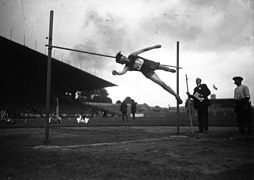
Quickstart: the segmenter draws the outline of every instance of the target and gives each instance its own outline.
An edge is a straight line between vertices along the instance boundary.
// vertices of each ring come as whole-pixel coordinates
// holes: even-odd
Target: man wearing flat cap
[[[242,85],[242,80],[244,79],[240,76],[235,76],[237,77],[233,77],[234,82],[237,87],[235,88],[234,93],[235,107],[235,111],[237,118],[237,122],[240,133],[244,135],[245,135],[247,132],[250,136],[252,132],[251,113],[251,109],[250,96],[249,89],[246,85]]]

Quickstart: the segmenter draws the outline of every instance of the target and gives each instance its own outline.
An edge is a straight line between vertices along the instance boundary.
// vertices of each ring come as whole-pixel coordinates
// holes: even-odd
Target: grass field
[[[73,126],[65,127],[59,127],[55,126],[50,128],[50,142],[47,146],[43,144],[45,128],[4,128],[0,129],[0,141],[1,145],[0,154],[0,179],[196,179],[254,179],[254,137],[244,137],[239,134],[236,127],[211,127],[209,133],[202,134],[196,133],[191,133],[190,127],[185,126],[180,128],[180,134],[176,136],[176,126],[87,126],[81,125],[78,127]]]

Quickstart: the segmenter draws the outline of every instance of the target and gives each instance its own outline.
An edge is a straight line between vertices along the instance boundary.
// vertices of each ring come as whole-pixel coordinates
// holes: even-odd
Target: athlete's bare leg
[[[175,96],[175,97],[180,105],[181,103],[182,105],[182,101],[180,97],[181,96],[179,96],[173,91],[171,87],[170,87],[162,81],[156,73],[154,73],[149,77],[148,78],[154,82],[159,85],[168,92],[174,96]]]
[[[161,64],[160,64],[158,68],[158,70],[162,70],[174,73],[177,71],[174,69],[172,69],[165,65]]]

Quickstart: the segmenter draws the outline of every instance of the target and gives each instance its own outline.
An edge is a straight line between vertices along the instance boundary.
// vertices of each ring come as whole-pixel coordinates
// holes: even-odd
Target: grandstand
[[[0,109],[6,109],[11,116],[16,117],[20,116],[22,114],[41,114],[45,113],[46,88],[47,68],[47,56],[41,53],[2,37],[0,37],[0,44],[2,48],[2,59],[0,62],[0,80],[1,84],[0,103]],[[51,111],[55,111],[56,99],[58,97],[62,108],[65,112],[61,112],[67,114],[71,112],[75,113],[87,108],[81,103],[75,100],[75,92],[85,90],[89,90],[98,89],[106,87],[117,86],[112,83],[64,63],[56,59],[52,58],[51,91]]]

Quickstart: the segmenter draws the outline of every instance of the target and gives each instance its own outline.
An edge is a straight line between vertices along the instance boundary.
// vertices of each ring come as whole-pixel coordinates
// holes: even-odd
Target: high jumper
[[[134,52],[132,53],[127,57],[121,54],[121,52],[117,53],[116,57],[115,58],[117,63],[125,65],[125,66],[122,71],[118,72],[114,70],[112,72],[113,75],[122,75],[129,71],[137,71],[141,72],[144,76],[160,86],[168,92],[174,96],[179,104],[182,104],[183,102],[178,94],[174,92],[174,90],[164,82],[160,79],[160,78],[155,72],[155,70],[163,70],[169,72],[174,73],[177,71],[174,69],[172,69],[168,67],[168,65],[161,64],[158,62],[146,59],[138,55],[140,54],[147,51],[158,48],[161,48],[161,45],[156,45],[154,46],[148,47]]]

